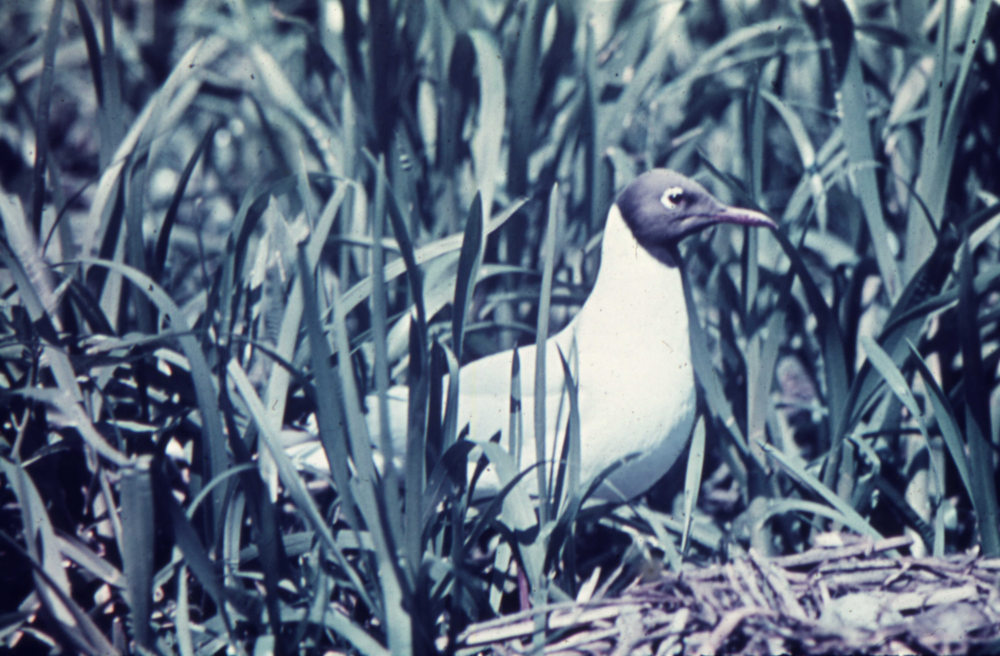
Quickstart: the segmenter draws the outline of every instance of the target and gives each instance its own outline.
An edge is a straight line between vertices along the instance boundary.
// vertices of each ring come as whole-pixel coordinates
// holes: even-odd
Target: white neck
[[[595,285],[579,315],[578,339],[582,337],[579,331],[592,332],[603,332],[605,327],[618,326],[622,338],[663,335],[682,328],[687,333],[687,310],[684,298],[680,268],[664,265],[638,243],[622,217],[617,205],[613,205],[609,213],[603,237],[601,265]],[[593,334],[595,338],[612,339],[614,334]]]

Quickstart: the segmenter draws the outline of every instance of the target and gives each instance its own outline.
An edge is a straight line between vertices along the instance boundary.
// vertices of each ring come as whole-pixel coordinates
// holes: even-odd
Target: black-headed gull
[[[678,244],[685,237],[719,223],[775,228],[775,223],[761,212],[724,205],[698,183],[672,170],[654,169],[639,176],[622,191],[608,213],[601,249],[601,264],[594,287],[580,311],[564,329],[549,338],[546,349],[546,460],[552,462],[562,451],[568,408],[560,349],[569,362],[578,390],[581,445],[581,479],[584,483],[627,455],[633,456],[611,474],[596,495],[613,500],[630,499],[648,490],[674,463],[685,446],[694,424],[696,394],[690,344],[688,310],[683,291]],[[469,439],[483,441],[500,432],[502,448],[509,448],[512,349],[467,364],[460,369],[459,430],[469,425]],[[534,419],[535,345],[520,348],[523,439],[519,467],[523,469],[536,463]],[[405,386],[390,389],[390,428],[397,456],[405,446],[407,407]],[[368,397],[368,422],[374,443],[378,442],[379,423],[377,398]],[[488,472],[478,486],[495,487],[496,477]]]

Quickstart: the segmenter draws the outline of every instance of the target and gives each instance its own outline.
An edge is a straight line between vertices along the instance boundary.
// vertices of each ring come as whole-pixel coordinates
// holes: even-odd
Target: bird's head
[[[722,223],[775,228],[776,224],[764,214],[756,211],[728,206],[720,202],[698,183],[674,171],[666,169],[653,169],[639,176],[619,194],[616,203],[624,221],[640,245],[667,265],[677,266],[677,246],[681,239],[710,226]]]

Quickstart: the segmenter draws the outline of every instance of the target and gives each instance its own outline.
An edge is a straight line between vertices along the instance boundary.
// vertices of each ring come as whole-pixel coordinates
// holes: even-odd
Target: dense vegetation
[[[752,547],[766,554],[801,552],[825,532],[917,536],[913,551],[937,556],[974,549],[1000,557],[995,477],[1000,423],[1000,204],[1000,19],[990,0],[669,1],[641,0],[280,0],[276,2],[54,0],[0,3],[0,599],[0,637],[7,647],[107,654],[130,651],[193,654],[343,650],[366,654],[449,651],[468,623],[519,608],[525,590],[535,608],[600,588],[605,595],[661,568],[717,561]],[[774,235],[724,226],[684,244],[701,415],[689,457],[645,498],[617,508],[592,501],[563,462],[549,464],[550,484],[537,504],[517,485],[492,502],[474,504],[465,473],[467,460],[511,464],[499,447],[473,448],[453,422],[426,421],[448,404],[440,376],[481,355],[544,338],[571,319],[595,278],[602,221],[617,189],[654,165],[696,176],[725,200],[765,210],[781,224]],[[379,435],[373,460],[362,399],[396,382],[411,386],[410,457],[393,464]]]

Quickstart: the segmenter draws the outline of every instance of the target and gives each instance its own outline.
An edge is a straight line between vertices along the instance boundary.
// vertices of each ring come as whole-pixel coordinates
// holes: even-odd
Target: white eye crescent
[[[674,186],[665,190],[660,199],[661,204],[668,209],[674,209],[683,201],[684,192],[682,188],[678,186]]]

